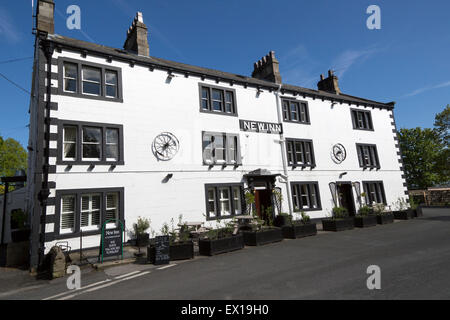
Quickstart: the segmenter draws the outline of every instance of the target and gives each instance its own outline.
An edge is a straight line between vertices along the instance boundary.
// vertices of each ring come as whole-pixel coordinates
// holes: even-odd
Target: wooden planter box
[[[284,238],[293,239],[299,238],[316,235],[317,233],[317,228],[315,223],[310,223],[304,224],[300,222],[296,223],[292,224],[294,225],[286,225],[282,227],[282,233]]]
[[[238,234],[233,236],[217,239],[210,240],[212,239],[199,239],[199,255],[206,255],[210,256],[237,250],[243,249],[244,243],[242,234]]]
[[[242,232],[244,240],[245,245],[252,246],[264,245],[269,243],[278,242],[283,240],[282,229],[277,227],[272,227],[274,228],[259,230],[261,231],[244,231]]]
[[[12,242],[16,242],[29,241],[30,237],[30,234],[31,230],[29,229],[19,229],[21,230],[17,230],[11,231],[11,238]]]
[[[400,220],[405,220],[412,219],[413,217],[413,211],[411,210],[404,210],[400,211],[393,211],[394,217],[395,219]]]
[[[421,208],[416,208],[418,209],[412,209],[413,213],[413,217],[415,218],[424,216],[423,215],[423,213],[421,209]]]
[[[274,220],[274,226],[278,227],[282,227],[290,224],[289,217],[284,215],[277,215]]]
[[[360,228],[370,227],[378,225],[377,224],[377,219],[375,215],[370,215],[366,216],[358,216],[354,217],[354,226]]]
[[[139,247],[143,247],[148,246],[149,242],[149,233],[144,233],[142,234],[138,234],[136,238],[136,246]]]
[[[170,261],[181,260],[192,259],[194,256],[194,249],[193,242],[191,241],[186,241],[188,242],[178,243],[170,245],[169,250]],[[150,263],[154,263],[155,259],[155,254],[156,250],[154,245],[151,245],[147,247],[147,259]]]
[[[326,231],[339,231],[350,230],[354,228],[354,219],[352,218],[346,218],[342,219],[326,219],[322,220],[323,230]]]
[[[377,223],[380,224],[389,224],[394,222],[394,214],[392,213],[386,213],[384,214],[380,214],[376,215]]]

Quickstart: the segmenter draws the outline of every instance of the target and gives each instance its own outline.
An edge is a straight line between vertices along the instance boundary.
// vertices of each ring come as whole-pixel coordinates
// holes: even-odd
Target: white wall
[[[115,61],[108,63],[105,59],[93,57],[82,58],[79,53],[64,52],[54,54],[54,58],[61,56],[122,68],[123,103],[84,99],[65,96],[53,95],[51,100],[58,103],[58,111],[51,111],[51,116],[60,119],[117,124],[123,124],[125,165],[119,165],[111,173],[109,165],[96,165],[92,172],[87,171],[88,165],[75,165],[66,172],[66,166],[57,165],[57,174],[49,174],[49,181],[55,181],[58,190],[88,188],[124,187],[126,228],[131,229],[138,216],[151,218],[153,229],[159,230],[164,222],[169,222],[172,217],[177,221],[178,214],[183,214],[184,220],[193,221],[204,220],[205,206],[204,183],[242,182],[244,173],[263,167],[274,173],[283,173],[280,135],[239,131],[239,119],[278,123],[275,92],[265,91],[258,95],[255,89],[227,83],[177,75],[167,84],[167,72],[137,66],[131,67],[125,63]],[[285,137],[313,139],[316,166],[313,170],[289,169],[289,181],[318,181],[323,210],[310,213],[311,217],[322,217],[331,211],[332,205],[328,182],[339,180],[339,173],[347,171],[344,181],[383,180],[388,203],[405,196],[393,137],[390,110],[371,109],[374,131],[353,130],[349,104],[337,104],[332,109],[330,101],[308,99],[311,125],[283,123]],[[240,135],[242,166],[235,168],[229,166],[225,168],[215,167],[210,170],[202,164],[201,131],[236,133]],[[238,117],[201,113],[199,109],[199,82],[236,90]],[[172,133],[180,140],[180,151],[171,161],[158,161],[152,153],[151,145],[154,138],[164,130]],[[368,172],[359,168],[355,143],[377,143],[381,169]],[[347,151],[347,159],[339,166],[330,159],[331,147],[336,143],[342,143]],[[98,246],[99,236],[95,236],[84,239],[85,245]],[[278,182],[276,186],[283,187],[284,211],[288,211],[286,185]],[[168,173],[173,173],[173,178],[166,183],[161,182]],[[71,240],[72,248],[77,248],[78,239]],[[55,207],[49,206],[47,214],[53,214]],[[57,87],[59,82],[52,79],[52,86]],[[48,233],[54,229],[50,223],[47,227]],[[56,126],[51,126],[51,132],[57,132]],[[57,73],[57,66],[52,66],[52,71]],[[51,164],[56,164],[56,158],[51,158]],[[52,142],[51,148],[56,148],[56,142]],[[55,196],[55,190],[51,190],[51,197]]]

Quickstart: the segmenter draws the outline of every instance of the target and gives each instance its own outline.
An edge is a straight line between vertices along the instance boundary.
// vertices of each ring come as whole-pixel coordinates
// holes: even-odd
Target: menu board
[[[120,256],[122,255],[122,232],[120,228],[116,228],[118,229],[110,229],[104,230],[102,249],[103,250],[102,255],[103,253],[103,257]]]
[[[170,246],[169,240],[169,236],[156,236],[155,239],[155,259],[154,264],[156,265],[169,264],[170,260],[170,256],[169,252]]]

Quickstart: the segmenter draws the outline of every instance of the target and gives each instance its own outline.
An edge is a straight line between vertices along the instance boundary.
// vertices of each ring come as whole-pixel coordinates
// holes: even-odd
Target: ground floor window
[[[364,182],[363,180],[363,185],[364,193],[366,194],[365,198],[366,204],[381,203],[386,204],[386,200],[385,195],[383,183],[382,181],[368,181]]]
[[[301,211],[320,210],[321,208],[318,183],[316,182],[292,182],[291,185],[292,195],[293,201],[294,211]]]
[[[74,237],[81,232],[92,233],[99,233],[104,223],[108,221],[107,228],[117,227],[119,219],[123,224],[124,208],[124,193],[123,188],[107,188],[103,189],[90,189],[68,190],[56,190],[56,207],[55,236],[69,234]]]
[[[230,217],[242,214],[243,210],[243,189],[242,184],[218,184],[216,185],[210,184],[205,185],[206,193],[206,204],[207,218],[208,220],[224,218]]]

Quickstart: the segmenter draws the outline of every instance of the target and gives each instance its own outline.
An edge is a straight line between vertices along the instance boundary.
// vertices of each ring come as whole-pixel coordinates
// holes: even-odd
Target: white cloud
[[[12,20],[8,12],[2,8],[0,8],[0,38],[5,38],[10,42],[16,43],[17,42],[21,40],[21,35],[17,30],[17,26],[16,26],[11,22]]]
[[[347,50],[340,54],[332,63],[332,68],[341,79],[347,71],[354,65],[357,63],[362,63],[381,50],[376,48],[370,48],[372,49],[356,50]]]
[[[422,87],[402,96],[402,98],[406,97],[410,97],[415,96],[422,93],[430,90],[442,88],[446,87],[450,87],[450,81],[448,81],[435,85],[430,85]]]

